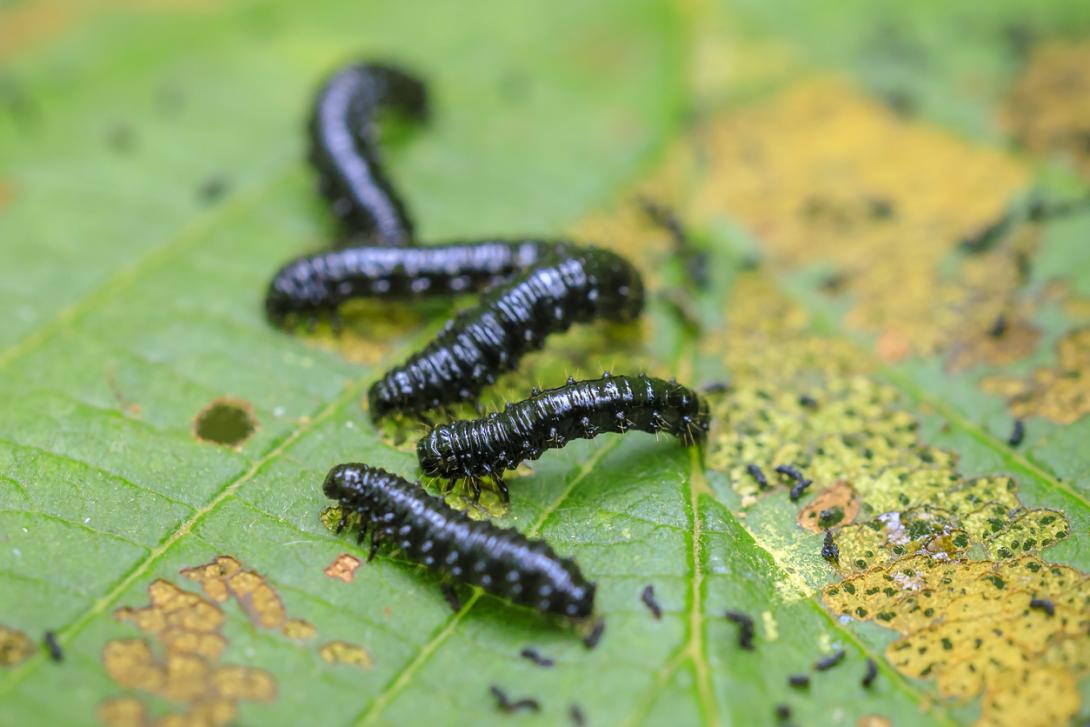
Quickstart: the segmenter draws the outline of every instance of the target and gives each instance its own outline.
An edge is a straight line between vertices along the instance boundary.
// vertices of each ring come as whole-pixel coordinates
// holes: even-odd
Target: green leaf
[[[224,4],[0,4],[0,116],[0,237],[7,262],[0,278],[0,397],[0,724],[139,724],[172,715],[176,724],[566,723],[575,705],[591,724],[776,724],[775,705],[789,705],[798,724],[1060,724],[1084,713],[1090,645],[1088,384],[1086,214],[1017,224],[992,247],[972,254],[959,244],[1035,194],[1069,200],[1086,192],[1088,162],[1068,140],[1090,125],[1080,92],[1053,96],[1055,77],[1087,90],[1090,50],[1059,38],[1086,32],[1090,17],[1067,2],[954,9],[943,3],[853,3],[835,11],[811,3],[661,4],[650,1],[414,6],[266,1]],[[726,380],[727,391],[709,394],[716,423],[700,451],[637,433],[569,444],[512,478],[509,509],[487,494],[479,513],[549,542],[599,584],[596,607],[607,627],[599,647],[587,651],[577,629],[469,590],[454,613],[434,576],[389,553],[376,558],[324,526],[321,479],[332,464],[360,460],[416,478],[415,427],[374,429],[360,403],[369,383],[440,326],[450,307],[362,307],[343,338],[274,331],[262,318],[264,284],[285,258],[325,247],[335,231],[304,162],[303,119],[320,77],[359,54],[403,61],[427,78],[437,103],[433,123],[391,139],[385,157],[425,240],[571,232],[623,251],[641,265],[651,289],[645,322],[625,329],[586,325],[556,339],[486,396],[489,407],[574,376],[643,370],[696,385]],[[637,194],[671,204],[708,258],[712,286],[697,290],[668,237],[637,210]],[[490,686],[540,702],[540,714],[499,712]],[[777,464],[796,464],[814,482],[796,503]],[[753,617],[756,649],[741,649],[727,609]],[[65,657],[56,664],[38,642],[54,630]],[[823,527],[831,527],[840,561],[822,559]],[[664,614],[656,620],[640,598],[649,584]],[[812,665],[842,648],[845,660],[825,672]],[[1025,420],[1025,441],[1006,444],[1015,417]],[[545,668],[519,655],[528,646],[556,663]],[[878,664],[874,685],[860,686],[866,658]],[[772,486],[760,490],[746,465],[759,464]],[[1050,598],[1055,614],[1030,606],[1030,598]],[[809,674],[809,688],[789,687],[794,674]],[[1012,45],[1012,27],[1033,37]]]

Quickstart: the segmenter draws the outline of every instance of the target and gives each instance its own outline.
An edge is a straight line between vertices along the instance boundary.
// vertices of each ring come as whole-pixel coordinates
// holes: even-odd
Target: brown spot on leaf
[[[146,727],[147,721],[147,707],[137,699],[129,697],[107,699],[98,706],[97,712],[98,720],[108,727]]]
[[[35,651],[35,645],[26,634],[21,631],[8,627],[0,625],[0,667],[10,667],[18,665]]]
[[[857,720],[856,727],[892,727],[893,723],[891,719],[883,715],[872,714],[868,715],[863,715]]]
[[[282,632],[289,638],[297,640],[306,640],[314,637],[317,632],[316,628],[308,622],[302,619],[288,619],[285,623]]]
[[[193,426],[194,436],[204,441],[234,447],[238,447],[256,431],[258,425],[252,409],[248,402],[241,400],[224,397],[213,401],[195,417]]]
[[[9,204],[13,195],[12,185],[8,181],[0,179],[0,211]]]
[[[243,569],[239,561],[231,556],[219,556],[210,563],[180,571],[183,576],[200,583],[209,596],[222,603],[229,597],[234,597],[251,621],[256,625],[266,628],[282,628],[286,620],[286,614],[283,604],[275,591],[261,575],[253,571]]]
[[[820,532],[833,527],[847,525],[853,522],[860,510],[860,499],[849,482],[841,480],[817,493],[813,500],[799,513],[798,520],[800,526],[812,532]]]
[[[346,553],[342,553],[328,566],[324,570],[325,575],[329,577],[339,579],[347,583],[352,582],[356,570],[360,565],[361,561],[357,558]]]
[[[355,666],[365,669],[370,669],[373,665],[372,659],[365,649],[360,646],[341,641],[333,641],[322,646],[319,653],[326,662],[333,664],[346,664]]]
[[[238,703],[249,701],[268,702],[275,700],[278,688],[272,674],[260,668],[222,662],[228,643],[222,632],[226,617],[220,605],[234,599],[252,623],[263,628],[277,629],[290,639],[303,640],[314,638],[317,629],[305,620],[287,618],[281,599],[263,576],[246,568],[233,556],[221,555],[209,563],[181,570],[184,576],[201,584],[204,596],[183,589],[161,578],[148,586],[149,604],[142,607],[122,606],[113,613],[118,621],[132,624],[151,638],[128,638],[109,641],[101,652],[105,670],[121,686],[184,705],[181,711],[159,718],[154,724],[202,727],[225,725],[237,719]],[[133,697],[124,697],[105,700],[98,708],[99,719],[111,727],[151,724],[146,704]]]

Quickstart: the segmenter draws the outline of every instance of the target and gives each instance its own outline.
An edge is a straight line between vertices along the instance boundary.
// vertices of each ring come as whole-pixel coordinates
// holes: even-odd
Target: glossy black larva
[[[501,478],[503,472],[517,467],[520,462],[538,459],[545,450],[564,447],[572,439],[590,439],[607,432],[623,433],[631,429],[652,433],[665,432],[677,437],[687,446],[704,440],[709,424],[708,403],[692,390],[678,383],[645,376],[605,375],[601,378],[576,382],[570,378],[566,385],[534,394],[529,398],[479,419],[457,421],[433,427],[417,444],[417,454],[422,471],[428,476],[446,478],[452,482],[465,477],[476,487],[479,477],[492,476],[506,497],[506,488]]]
[[[395,411],[408,415],[474,398],[503,372],[514,369],[525,353],[541,348],[548,334],[565,331],[574,324],[599,319],[631,322],[643,309],[644,291],[640,274],[628,261],[613,253],[593,247],[577,247],[555,256],[551,255],[514,280],[485,294],[478,305],[459,314],[424,348],[374,383],[369,392],[370,414],[375,421]]]
[[[389,247],[369,246],[351,247],[299,257],[282,266],[274,276],[267,289],[265,304],[267,316],[274,324],[282,324],[291,318],[312,319],[325,314],[335,314],[342,304],[351,299],[377,298],[396,301],[483,291],[534,265],[548,255],[565,255],[571,246],[561,240],[494,240],[475,242],[455,242],[425,247]]]
[[[384,245],[404,245],[413,242],[413,226],[405,205],[398,196],[381,165],[377,149],[375,122],[379,111],[390,109],[415,120],[425,120],[428,115],[428,101],[424,83],[403,69],[380,63],[362,62],[348,65],[333,73],[321,87],[314,101],[309,123],[311,141],[310,160],[319,173],[319,189],[330,200],[334,212],[352,234],[364,238],[367,242]]]
[[[359,543],[370,529],[372,558],[379,544],[389,542],[411,560],[456,580],[478,586],[487,592],[542,612],[575,619],[585,618],[592,613],[595,585],[585,580],[574,561],[560,557],[543,541],[531,540],[512,529],[500,528],[487,521],[475,521],[415,484],[384,470],[355,462],[334,466],[325,478],[323,492],[340,503],[343,513],[338,531],[343,529],[352,513],[360,516]]]

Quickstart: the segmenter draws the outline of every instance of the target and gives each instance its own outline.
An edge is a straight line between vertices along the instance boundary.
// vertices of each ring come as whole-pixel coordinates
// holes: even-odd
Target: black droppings
[[[644,196],[639,201],[641,207],[649,219],[655,224],[664,229],[669,233],[675,249],[685,263],[687,274],[697,288],[703,290],[707,288],[710,281],[708,274],[708,257],[707,253],[694,246],[690,238],[675,213],[668,208]]]
[[[1008,331],[1009,325],[1006,317],[1003,313],[999,313],[987,331],[988,335],[994,338],[1001,338]]]
[[[865,672],[861,682],[861,685],[865,688],[871,687],[878,675],[877,663],[872,658],[868,658],[866,662]]]
[[[449,583],[443,583],[440,588],[445,600],[446,600],[452,611],[456,613],[461,611],[463,605],[460,598],[457,593],[456,589]]]
[[[581,708],[576,704],[572,704],[569,709],[569,713],[572,723],[576,727],[584,727],[587,723],[586,718]]]
[[[810,687],[810,677],[805,674],[796,674],[788,676],[788,685],[797,689],[805,689]]]
[[[821,659],[814,664],[814,669],[818,671],[826,671],[836,666],[842,662],[846,655],[845,650],[837,650],[837,651]]]
[[[653,585],[648,585],[641,591],[641,600],[649,609],[656,620],[662,618],[662,610],[656,599]]]
[[[755,627],[754,620],[749,616],[743,613],[735,611],[726,611],[723,617],[739,626],[738,635],[738,646],[745,650],[754,650],[754,645]]]
[[[605,629],[605,624],[604,620],[599,619],[589,634],[584,638],[583,642],[586,648],[592,650],[596,648],[604,633]]]
[[[839,562],[839,547],[835,542],[833,536],[832,531],[827,529],[825,531],[821,554],[824,559],[831,562]]]
[[[959,245],[963,251],[970,254],[980,254],[990,250],[1008,233],[1015,223],[1014,215],[1008,212],[998,219],[980,229],[976,232],[962,239]]]
[[[896,213],[896,208],[894,202],[888,198],[880,197],[869,197],[866,201],[869,214],[872,219],[879,220],[886,220],[892,218]]]
[[[229,184],[226,178],[218,175],[207,178],[197,190],[197,197],[200,202],[206,204],[212,204],[222,199],[229,189]]]
[[[760,467],[753,463],[746,464],[746,472],[757,482],[759,489],[766,489],[769,485],[766,477]]]
[[[804,394],[798,397],[798,401],[799,405],[805,408],[812,409],[816,409],[818,406],[818,402],[812,397],[808,395]]]
[[[540,712],[540,703],[535,699],[526,697],[516,700],[511,700],[505,691],[497,685],[492,685],[488,688],[496,701],[498,709],[505,713],[513,713],[522,710],[526,710],[536,712]]]
[[[257,430],[257,422],[250,406],[247,402],[226,398],[221,398],[213,401],[197,415],[194,421],[194,433],[200,440],[228,446],[239,446]]]
[[[57,640],[55,632],[51,630],[47,630],[44,635],[44,642],[50,657],[55,662],[61,662],[64,658],[64,654],[62,648]]]
[[[1051,600],[1042,598],[1033,598],[1030,602],[1029,607],[1032,609],[1044,611],[1049,617],[1055,616],[1055,608],[1054,604]]]
[[[122,122],[117,122],[110,125],[105,132],[105,144],[113,151],[120,154],[129,153],[136,147],[136,135],[134,130],[129,124]]]
[[[793,479],[796,481],[800,481],[805,479],[802,473],[795,467],[791,465],[781,464],[774,468],[775,472]]]
[[[796,482],[791,489],[789,495],[791,501],[795,502],[799,500],[812,483],[812,480],[804,479]]]
[[[546,668],[552,667],[555,663],[553,659],[543,656],[534,647],[526,647],[520,652],[520,656],[527,659],[536,665]]]
[[[838,506],[820,510],[818,517],[818,523],[821,528],[827,529],[836,525],[842,521],[845,513],[842,507]]]
[[[387,543],[403,553],[407,559],[454,580],[476,586],[491,594],[538,611],[572,619],[588,618],[593,611],[595,585],[584,579],[575,561],[559,557],[545,541],[529,539],[514,529],[501,528],[486,520],[475,521],[417,485],[384,470],[358,463],[347,463],[332,467],[323,484],[323,493],[341,504],[342,513],[338,533],[347,526],[349,514],[358,514],[360,524],[356,542],[362,542],[370,529],[370,557],[374,556],[380,544]]]
[[[1012,447],[1017,447],[1023,442],[1025,435],[1025,426],[1023,420],[1019,419],[1016,419],[1013,424],[1012,430],[1007,440],[1008,445]]]

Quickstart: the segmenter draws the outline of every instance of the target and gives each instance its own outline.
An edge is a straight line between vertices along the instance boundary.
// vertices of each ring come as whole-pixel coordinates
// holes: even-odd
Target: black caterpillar
[[[337,532],[344,530],[349,513],[355,512],[362,516],[357,541],[362,542],[370,528],[372,558],[380,541],[391,541],[411,560],[460,581],[479,586],[487,592],[542,612],[577,619],[588,617],[593,611],[595,584],[586,581],[573,560],[560,558],[544,541],[528,539],[513,529],[500,528],[487,521],[475,521],[418,486],[384,470],[357,463],[339,464],[330,470],[323,484],[324,495],[339,501],[343,511]]]
[[[532,394],[530,398],[480,419],[459,421],[436,426],[418,442],[417,453],[421,468],[425,475],[448,478],[452,483],[462,477],[468,478],[478,494],[480,476],[491,475],[505,498],[508,492],[501,475],[526,460],[536,460],[547,449],[563,447],[569,440],[581,438],[590,439],[604,432],[623,433],[631,429],[653,433],[664,431],[677,437],[687,446],[702,441],[709,427],[708,403],[690,389],[677,383],[644,376],[611,376],[607,373],[599,379],[576,382],[570,378],[565,386]]]
[[[423,82],[401,69],[377,63],[355,63],[337,71],[323,84],[315,100],[309,124],[311,146],[309,158],[319,173],[319,189],[332,203],[333,211],[351,233],[364,236],[369,242],[385,245],[405,245],[413,242],[413,226],[405,205],[398,196],[380,163],[376,145],[374,122],[379,110],[391,109],[417,121],[426,120],[429,114],[426,90]]]
[[[369,297],[399,300],[430,296],[478,292],[499,283],[532,266],[548,254],[566,255],[571,246],[560,240],[519,240],[455,243],[425,247],[352,247],[300,257],[284,265],[269,284],[265,301],[267,316],[274,324],[282,325],[291,316],[312,319],[321,314],[335,314],[340,305],[350,299]]]
[[[472,400],[501,373],[515,368],[524,353],[540,348],[549,334],[566,330],[573,324],[599,318],[620,321],[634,320],[642,310],[645,292],[639,272],[626,260],[610,252],[589,246],[562,249],[556,256],[549,256],[517,279],[484,295],[479,304],[455,317],[431,343],[373,384],[369,392],[370,414],[375,421],[392,412],[417,413],[461,401]]]

